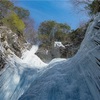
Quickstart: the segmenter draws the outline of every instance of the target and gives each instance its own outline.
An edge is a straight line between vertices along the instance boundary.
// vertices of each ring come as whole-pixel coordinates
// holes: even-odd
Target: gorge
[[[4,26],[0,26],[0,64],[2,65],[0,68],[0,100],[100,100],[100,28],[95,28],[95,27],[100,19],[100,13],[98,13],[94,18],[94,19],[89,25],[86,32],[85,37],[77,53],[74,57],[67,59],[55,59],[50,62],[47,64],[45,63],[35,54],[38,49],[37,45],[30,46],[30,44],[22,42],[24,41],[22,40],[18,40],[17,36],[13,34],[11,30]],[[31,48],[30,50],[28,49]]]

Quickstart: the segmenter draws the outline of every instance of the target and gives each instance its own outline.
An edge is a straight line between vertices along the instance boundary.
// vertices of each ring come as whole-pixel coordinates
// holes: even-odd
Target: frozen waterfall
[[[21,59],[14,55],[13,56],[12,58],[9,58],[9,62],[6,66],[5,69],[0,72],[0,100],[18,100],[19,97],[27,90],[30,85],[38,75],[38,74],[40,71],[41,70],[47,66],[47,64],[46,64],[36,55],[35,54],[38,49],[38,46],[34,45],[33,45],[31,49],[32,50],[28,50],[23,53],[22,59]]]
[[[98,14],[94,19],[94,20],[89,26],[86,32],[86,34],[85,38],[82,43],[79,50],[75,56],[74,57],[67,60],[63,59],[54,60],[49,63],[50,64],[45,64],[38,56],[34,55],[38,48],[38,46],[33,46],[32,49],[23,53],[22,59],[19,58],[15,56],[11,57],[13,58],[8,60],[10,61],[0,73],[0,100],[100,100],[100,29],[95,29],[94,26],[96,26],[100,18],[100,14]]]
[[[28,49],[25,53],[24,51],[22,58],[24,64],[25,63],[32,67],[37,68],[39,69],[44,67],[48,65],[45,63],[36,55],[35,54],[38,49],[38,45],[33,45],[30,51]]]
[[[100,29],[96,29],[95,27],[100,19],[100,14],[99,14],[93,19],[95,20],[91,23],[90,24],[87,30],[85,38],[82,43],[80,48],[76,55],[72,58],[71,59],[53,63],[49,65],[46,71],[45,71],[34,80],[31,85],[25,93],[21,96],[19,100],[100,100]]]

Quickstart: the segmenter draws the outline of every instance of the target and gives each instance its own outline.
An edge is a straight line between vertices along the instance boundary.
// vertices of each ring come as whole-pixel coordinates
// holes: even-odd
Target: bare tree
[[[37,36],[36,32],[34,28],[34,20],[30,18],[26,19],[24,19],[24,20],[26,27],[25,31],[24,32],[27,42],[28,40],[31,44],[32,43],[36,42]]]
[[[88,11],[86,11],[85,7],[86,7],[95,0],[71,0],[71,2],[74,8],[75,11],[76,9],[79,14],[81,12],[88,13]]]

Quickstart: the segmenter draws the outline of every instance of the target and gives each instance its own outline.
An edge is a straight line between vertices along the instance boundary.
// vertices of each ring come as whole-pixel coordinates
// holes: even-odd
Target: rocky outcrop
[[[58,47],[53,47],[48,49],[40,48],[39,49],[36,53],[36,55],[38,55],[44,62],[49,63],[52,59],[56,58],[60,58],[61,56],[60,49],[62,48]],[[62,49],[64,49],[63,47]]]
[[[22,55],[23,50],[24,50],[30,47],[30,44],[26,43],[25,42],[24,37],[20,37],[22,38],[18,37],[17,33],[12,32],[11,29],[7,28],[9,27],[4,26],[0,26],[0,69],[4,68],[5,64],[6,66],[7,60],[8,58],[9,60],[8,56],[9,57],[15,56],[14,55],[19,57],[19,59]]]
[[[6,63],[4,56],[0,50],[0,71],[3,69]]]
[[[18,33],[11,32],[13,31],[8,28],[9,27],[4,26],[0,26],[0,40],[1,46],[0,46],[3,50],[2,49],[3,53],[5,50],[5,53],[13,53],[19,57],[23,56],[22,55],[22,51],[25,49],[30,48],[31,45],[26,42],[23,35],[23,37],[20,37],[16,34]]]

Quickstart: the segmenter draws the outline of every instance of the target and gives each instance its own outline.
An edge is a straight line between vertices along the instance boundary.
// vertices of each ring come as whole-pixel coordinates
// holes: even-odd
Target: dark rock
[[[2,70],[5,66],[6,63],[2,53],[0,50],[0,70]]]
[[[21,57],[22,56],[20,47],[19,46],[17,43],[13,43],[12,45],[14,53],[19,57]]]

